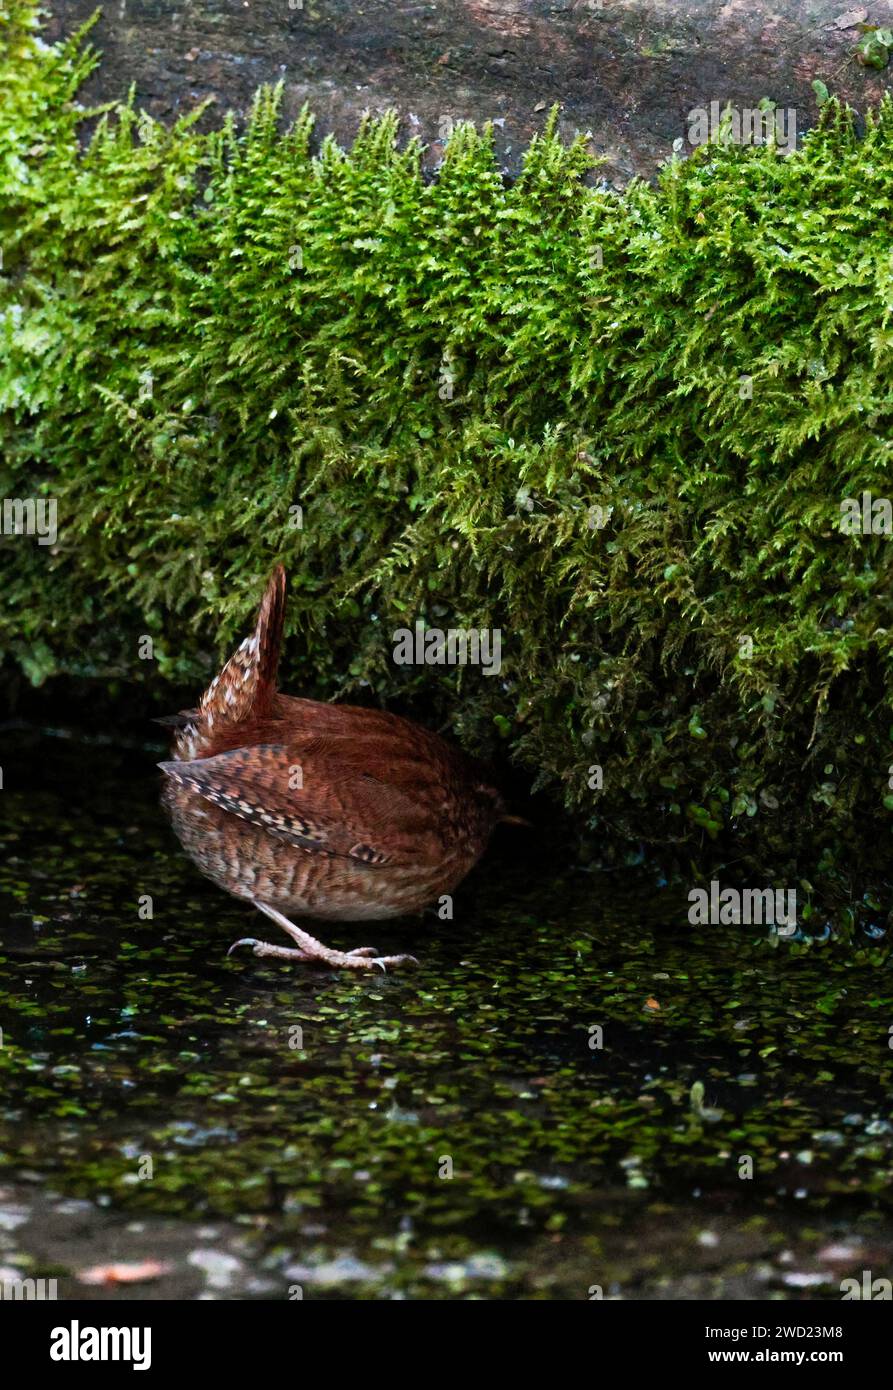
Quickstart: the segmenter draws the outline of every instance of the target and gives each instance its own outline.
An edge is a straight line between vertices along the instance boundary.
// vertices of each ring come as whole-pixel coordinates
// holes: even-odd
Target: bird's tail
[[[276,690],[276,678],[284,623],[286,596],[286,577],[284,567],[277,565],[270,576],[252,635],[244,640],[203,694],[194,721],[177,734],[176,751],[179,757],[194,757],[214,744],[225,728],[249,720],[261,719],[269,713]]]

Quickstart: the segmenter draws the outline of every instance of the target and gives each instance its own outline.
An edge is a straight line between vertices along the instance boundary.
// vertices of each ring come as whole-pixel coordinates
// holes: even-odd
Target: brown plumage
[[[419,725],[388,713],[285,696],[276,691],[276,677],[285,610],[286,576],[279,565],[269,580],[253,635],[244,641],[203,695],[198,709],[170,718],[176,729],[172,761],[159,764],[166,776],[163,800],[182,845],[203,873],[233,895],[250,901],[288,932],[297,946],[289,949],[245,938],[234,945],[251,945],[255,954],[364,970],[413,961],[411,956],[379,957],[371,947],[347,952],[331,950],[288,919],[292,914],[331,920],[383,919],[416,913],[456,887],[483,852],[494,824],[506,818],[503,800],[465,755]]]

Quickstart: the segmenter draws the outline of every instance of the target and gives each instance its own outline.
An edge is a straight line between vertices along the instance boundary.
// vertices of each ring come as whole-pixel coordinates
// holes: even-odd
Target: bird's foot
[[[418,965],[417,959],[410,955],[380,956],[373,947],[359,947],[347,952],[335,950],[326,946],[307,932],[290,921],[276,909],[256,901],[255,906],[283,928],[297,944],[297,948],[280,947],[251,938],[240,939],[229,949],[229,955],[239,946],[250,946],[256,956],[315,963],[333,968],[356,969],[379,969],[385,973],[388,968],[407,964]]]
[[[323,948],[324,954],[279,946],[250,938],[235,941],[226,954],[231,955],[238,947],[250,946],[255,956],[265,957],[325,965],[331,968],[366,969],[380,969],[384,972],[390,967],[406,964],[419,965],[418,959],[410,955],[380,956],[373,947],[360,947],[348,952],[344,952]]]

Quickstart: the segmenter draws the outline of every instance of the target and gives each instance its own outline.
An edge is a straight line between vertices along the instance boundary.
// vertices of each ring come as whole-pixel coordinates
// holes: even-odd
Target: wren
[[[278,565],[269,579],[252,636],[245,639],[202,696],[198,708],[162,721],[175,726],[172,760],[158,764],[166,776],[162,799],[183,848],[202,872],[217,885],[252,904],[280,926],[295,943],[292,948],[244,938],[230,947],[251,946],[255,955],[357,970],[419,963],[410,955],[381,956],[370,946],[347,951],[332,950],[291,919],[296,916],[332,921],[381,920],[418,913],[457,886],[483,853],[496,822],[511,821],[502,798],[467,756],[424,727],[388,712],[280,695],[276,682],[286,603],[286,571]]]

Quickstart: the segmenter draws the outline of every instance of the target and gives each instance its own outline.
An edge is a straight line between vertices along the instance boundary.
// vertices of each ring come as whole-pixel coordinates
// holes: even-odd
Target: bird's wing
[[[166,775],[228,812],[263,828],[270,834],[306,850],[347,857],[370,866],[413,861],[427,850],[436,853],[439,846],[437,802],[429,806],[396,783],[410,781],[412,758],[379,748],[363,748],[364,740],[309,738],[290,744],[267,744],[237,749],[204,759],[159,763]],[[416,780],[425,765],[416,759]]]

